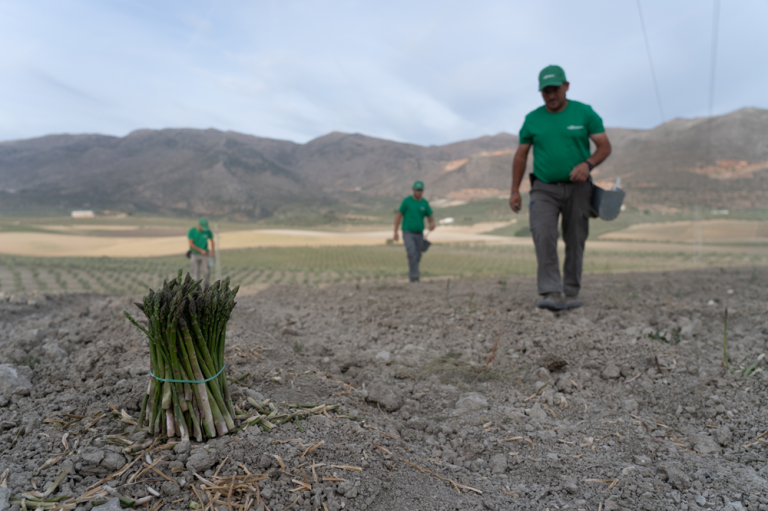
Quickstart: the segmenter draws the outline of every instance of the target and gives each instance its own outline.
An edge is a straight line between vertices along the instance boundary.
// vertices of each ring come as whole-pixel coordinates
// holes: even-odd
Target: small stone
[[[9,499],[11,496],[11,489],[5,488],[0,487],[0,511],[6,511],[9,507]]]
[[[650,458],[646,456],[642,455],[638,455],[633,457],[633,462],[637,465],[643,467],[649,466],[651,462]]]
[[[578,487],[573,480],[569,479],[564,479],[562,486],[569,494],[576,494],[578,491]]]
[[[272,465],[274,458],[270,455],[266,453],[262,454],[259,460],[258,466],[263,469],[267,469]]]
[[[161,490],[163,494],[172,497],[180,494],[181,490],[180,485],[176,483],[171,481],[165,481],[161,486]]]
[[[407,421],[408,427],[419,431],[423,431],[427,428],[428,424],[426,419],[420,418],[412,418]]]
[[[82,454],[82,459],[90,465],[96,465],[100,464],[103,459],[105,455],[105,451],[98,449],[90,447],[91,448],[86,448]]]
[[[485,498],[483,501],[483,506],[486,510],[493,511],[497,511],[497,507],[495,503],[491,500],[489,498]]]
[[[637,401],[633,399],[626,399],[628,400],[624,400],[623,404],[625,411],[630,412],[628,413],[637,412],[639,408],[639,405]]]
[[[490,462],[490,469],[493,474],[502,474],[506,471],[507,467],[507,454],[498,454],[491,457]]]
[[[724,447],[728,447],[732,442],[732,433],[730,429],[726,424],[717,430],[716,434],[716,438],[719,444]]]
[[[542,382],[550,382],[550,372],[546,368],[542,367],[538,367],[538,368],[532,371],[529,379],[531,383]]]
[[[370,402],[378,403],[380,405],[388,412],[392,412],[400,409],[403,403],[402,397],[390,386],[377,382],[372,382],[370,386],[366,400]]]
[[[44,355],[47,362],[56,362],[60,363],[64,361],[68,358],[68,353],[64,350],[56,343],[49,343],[44,346]]]
[[[243,388],[243,393],[248,397],[252,398],[257,401],[263,402],[266,398],[261,393],[249,388]]]
[[[611,362],[606,365],[601,374],[601,377],[606,380],[611,379],[617,379],[621,376],[621,372],[619,366]]]
[[[93,510],[102,511],[122,511],[122,507],[118,498],[114,498],[107,501],[104,505],[94,507]]]
[[[739,500],[735,502],[731,502],[729,503],[724,507],[723,507],[722,511],[746,511],[746,509]]]
[[[75,464],[71,459],[67,459],[61,463],[61,470],[65,470],[69,473],[68,474],[72,475],[76,474]],[[2,510],[2,508],[0,505],[0,510]]]
[[[183,442],[176,444],[173,449],[173,450],[176,455],[183,454],[189,454],[191,451],[191,447],[190,442]]]
[[[108,470],[113,472],[119,470],[125,465],[126,461],[124,457],[121,454],[110,451],[104,451],[104,456],[100,463],[100,465]]]
[[[714,438],[708,435],[704,434],[699,434],[694,436],[693,442],[694,446],[694,450],[698,453],[703,455],[719,453],[721,452],[721,447]]]
[[[392,357],[391,353],[390,352],[386,350],[382,350],[375,355],[375,360],[379,362],[385,363],[389,363],[391,361]]]
[[[535,403],[533,407],[529,410],[527,412],[530,418],[537,420],[543,420],[547,419],[547,414],[542,408],[539,403]]]
[[[10,304],[19,305],[26,305],[29,300],[27,296],[23,294],[13,294],[11,295],[10,295],[8,300]]]
[[[187,470],[194,472],[200,472],[212,467],[217,462],[218,458],[216,451],[212,449],[208,450],[199,446],[190,456],[186,465]]]
[[[471,392],[460,397],[455,406],[456,413],[462,413],[470,411],[475,411],[485,409],[489,407],[487,399],[482,395],[475,392]]]
[[[18,366],[11,364],[0,364],[0,395],[10,395],[20,389],[24,389],[28,390],[32,388],[31,378],[33,373],[31,367],[22,366]]]
[[[691,481],[689,477],[681,470],[675,467],[670,466],[665,469],[667,477],[669,484],[678,490],[683,491],[687,490],[691,485]]]
[[[351,491],[354,487],[354,482],[352,481],[347,480],[347,481],[342,482],[337,486],[336,491],[338,494],[342,495],[346,495],[346,493]]]

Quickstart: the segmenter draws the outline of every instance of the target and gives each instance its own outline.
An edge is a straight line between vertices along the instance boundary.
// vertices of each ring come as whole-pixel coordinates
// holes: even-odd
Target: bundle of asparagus
[[[188,441],[191,433],[197,441],[223,435],[233,430],[235,413],[224,373],[224,357],[226,326],[235,305],[234,299],[239,287],[229,290],[229,278],[215,283],[206,290],[201,289],[200,281],[193,281],[188,273],[184,279],[180,270],[178,277],[164,284],[162,289],[149,292],[142,304],[136,303],[148,318],[148,329],[142,326],[125,311],[126,317],[146,334],[149,342],[151,365],[150,379],[147,392],[143,399],[139,419],[139,426],[144,427],[148,422],[149,434],[168,437],[180,436],[183,441]]]

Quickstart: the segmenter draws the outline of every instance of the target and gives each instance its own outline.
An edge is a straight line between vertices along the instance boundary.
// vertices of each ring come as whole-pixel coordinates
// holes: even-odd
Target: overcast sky
[[[123,136],[136,129],[177,127],[212,128],[304,142],[332,131],[352,132],[417,144],[441,144],[502,132],[518,133],[525,113],[541,105],[536,82],[539,69],[553,62],[563,66],[571,83],[569,97],[591,104],[609,126],[648,128],[662,123],[635,0],[570,1],[362,0],[358,1],[96,0],[0,0],[0,140],[22,139],[56,133],[98,133]],[[707,116],[714,3],[710,0],[641,0],[665,118]],[[727,0],[721,4],[713,113],[721,114],[747,106],[767,108],[768,70],[768,3],[764,0]]]

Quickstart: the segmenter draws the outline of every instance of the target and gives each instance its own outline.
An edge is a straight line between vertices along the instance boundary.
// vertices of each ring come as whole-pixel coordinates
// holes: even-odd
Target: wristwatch
[[[590,173],[594,168],[594,164],[592,164],[589,160],[585,160],[585,163],[588,165]]]

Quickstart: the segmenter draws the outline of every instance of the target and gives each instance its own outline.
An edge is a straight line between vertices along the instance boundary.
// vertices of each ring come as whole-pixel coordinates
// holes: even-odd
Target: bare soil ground
[[[149,509],[187,509],[205,483],[249,472],[269,474],[266,479],[230,494],[224,486],[202,497],[217,509],[240,509],[250,497],[252,509],[439,510],[569,509],[573,510],[768,509],[767,419],[765,359],[748,378],[740,372],[768,348],[768,269],[747,269],[585,276],[584,308],[556,314],[535,309],[534,279],[437,281],[413,285],[276,286],[239,300],[228,329],[228,368],[234,399],[247,411],[246,398],[270,399],[283,411],[285,403],[340,405],[340,412],[281,425],[269,434],[255,427],[203,444],[154,446],[145,453],[129,454],[122,449],[146,437],[110,410],[109,402],[135,419],[148,381],[148,355],[143,336],[122,318],[122,310],[136,311],[129,298],[78,294],[5,296],[0,305],[0,403],[0,475],[8,468],[7,491],[0,487],[0,510],[3,497],[46,488],[65,470],[69,473],[52,495],[71,494],[78,497],[124,467],[129,467],[107,483],[129,498],[145,497],[149,486],[161,495],[148,504]],[[729,351],[732,373],[723,367],[723,310],[729,308]],[[151,459],[159,464],[136,479]],[[84,511],[94,506],[88,501],[77,504]],[[305,450],[324,441],[304,457]]]

